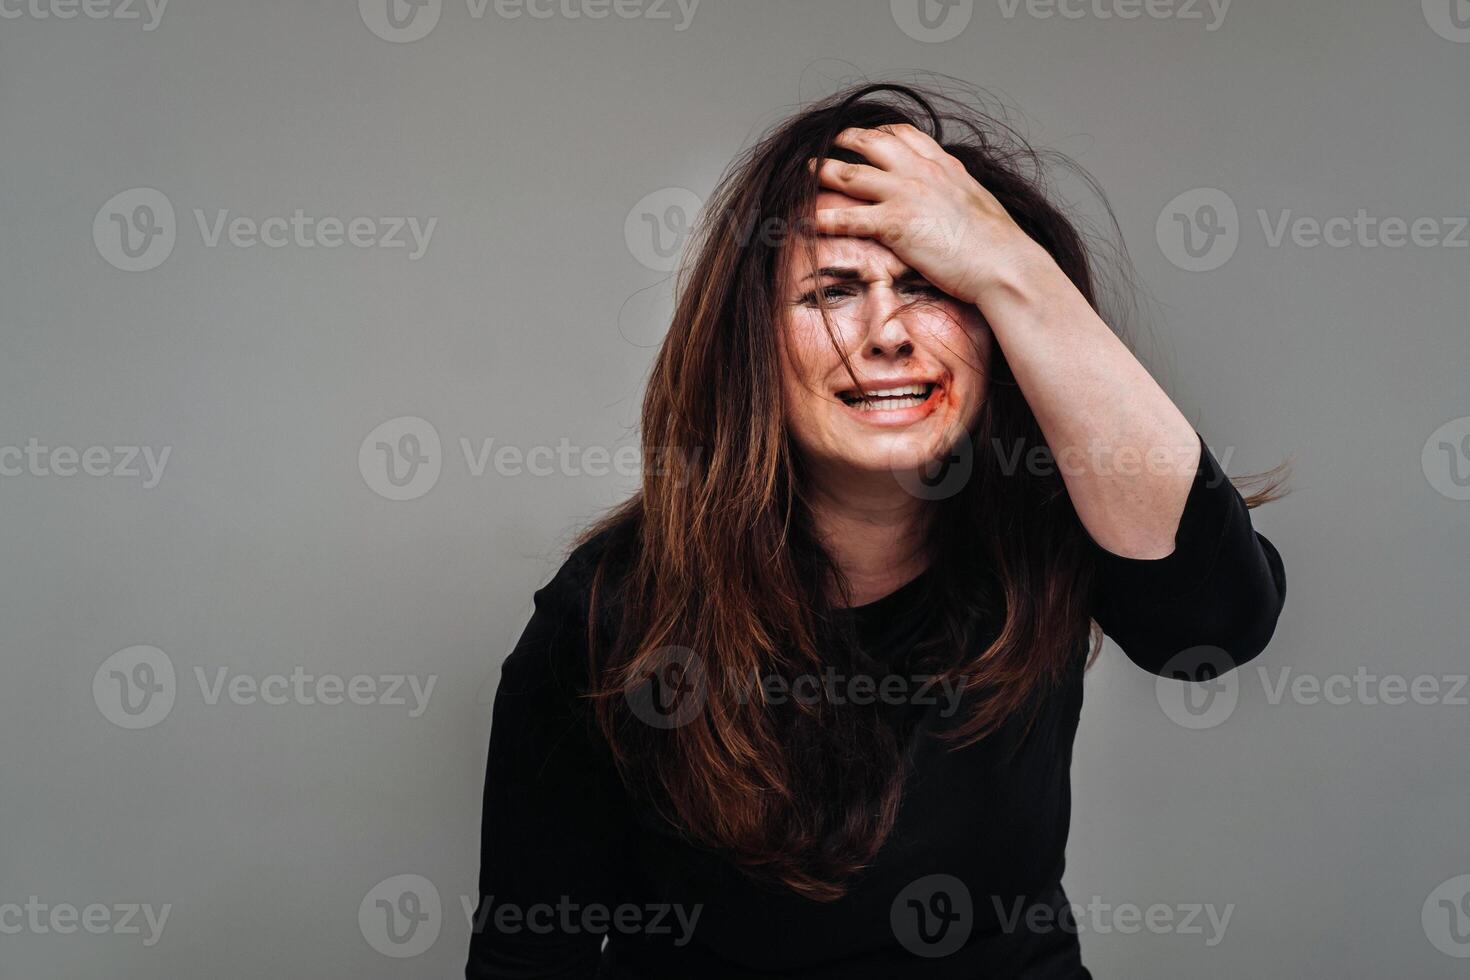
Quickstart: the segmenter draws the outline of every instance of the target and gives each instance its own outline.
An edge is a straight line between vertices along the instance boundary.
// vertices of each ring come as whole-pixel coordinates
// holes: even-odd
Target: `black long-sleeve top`
[[[494,706],[484,797],[479,895],[466,978],[640,978],[799,977],[803,980],[1018,977],[1045,980],[1088,978],[1061,884],[1070,814],[1070,762],[1082,701],[1084,648],[1064,683],[1048,692],[1030,734],[1020,740],[1010,724],[959,751],[918,733],[960,720],[941,690],[920,711],[897,823],[873,862],[843,899],[825,904],[747,878],[734,865],[671,834],[626,792],[580,695],[587,683],[585,632],[590,576],[599,551],[596,539],[575,550],[551,582],[535,593],[535,612],[504,667]],[[1171,673],[1184,650],[1215,648],[1213,670],[1229,669],[1256,657],[1272,636],[1285,596],[1284,570],[1277,549],[1253,528],[1245,504],[1204,444],[1171,555],[1155,560],[1121,558],[1097,546],[1092,616],[1135,664],[1155,674]],[[923,575],[888,595],[839,614],[853,616],[863,649],[893,649],[918,630]]]

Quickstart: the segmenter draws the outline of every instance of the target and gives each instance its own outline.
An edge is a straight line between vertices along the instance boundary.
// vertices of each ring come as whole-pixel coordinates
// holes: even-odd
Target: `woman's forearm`
[[[977,300],[1045,437],[1081,522],[1098,545],[1122,557],[1152,559],[1166,556],[1173,550],[1175,533],[1199,461],[1200,445],[1194,427],[1044,250],[1032,241],[989,284]],[[1007,457],[1024,466],[1030,447],[1000,447]]]

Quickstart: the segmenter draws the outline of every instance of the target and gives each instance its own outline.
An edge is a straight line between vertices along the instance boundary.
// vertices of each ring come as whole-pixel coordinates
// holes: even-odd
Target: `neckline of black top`
[[[920,590],[929,573],[931,566],[927,566],[919,574],[894,590],[870,602],[855,606],[838,608],[837,613],[851,616],[859,621],[868,621],[876,617],[905,607]]]

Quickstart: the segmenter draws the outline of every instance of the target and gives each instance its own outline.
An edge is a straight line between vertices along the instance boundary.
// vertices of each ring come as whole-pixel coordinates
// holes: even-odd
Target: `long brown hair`
[[[725,855],[747,873],[820,901],[841,897],[849,879],[871,861],[893,827],[905,774],[901,735],[870,707],[821,700],[775,704],[752,694],[752,678],[817,674],[825,667],[861,671],[862,655],[833,612],[828,586],[843,579],[814,533],[800,461],[783,423],[777,288],[786,236],[766,231],[793,228],[809,211],[818,188],[808,158],[845,155],[831,141],[843,128],[908,123],[927,132],[965,165],[1095,306],[1092,260],[1079,228],[1043,193],[1042,159],[1008,126],[959,102],[912,86],[875,83],[844,91],[784,121],[732,164],[705,208],[678,281],[674,314],[649,381],[642,410],[643,488],[581,537],[608,541],[594,580],[588,631],[595,719],[630,790],[643,795],[676,833]],[[957,490],[931,502],[931,572],[922,579],[933,625],[912,660],[963,684],[966,715],[946,736],[959,745],[974,743],[1013,718],[1028,726],[1039,699],[1087,654],[1090,636],[1088,540],[1055,470],[1012,466],[986,447],[1045,447],[1041,431],[992,338],[987,395],[970,436],[972,471]],[[640,691],[671,666],[698,674],[700,709],[673,725],[650,725],[630,707],[629,692]],[[616,608],[618,620],[609,630],[598,627],[602,608]]]

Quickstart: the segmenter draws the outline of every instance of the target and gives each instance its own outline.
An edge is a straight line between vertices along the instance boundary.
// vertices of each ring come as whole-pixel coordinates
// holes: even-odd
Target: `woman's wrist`
[[[977,285],[968,298],[982,313],[993,329],[1015,320],[1046,321],[1044,311],[1077,290],[1052,257],[1041,245],[1017,229],[1018,239],[988,259],[986,272],[976,277]]]

